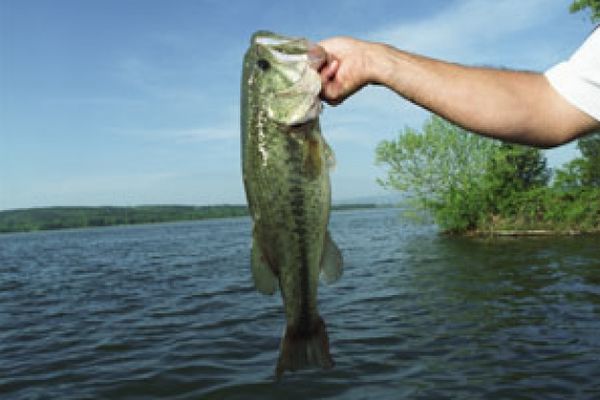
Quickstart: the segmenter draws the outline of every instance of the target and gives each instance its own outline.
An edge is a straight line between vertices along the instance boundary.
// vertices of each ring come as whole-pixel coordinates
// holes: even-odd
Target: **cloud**
[[[542,65],[547,65],[552,53],[544,43],[539,43],[544,36],[532,34],[535,29],[554,15],[544,0],[458,0],[449,2],[437,12],[410,22],[400,21],[379,27],[360,36],[368,40],[384,42],[401,49],[433,57],[467,64],[492,65],[522,65],[521,68],[538,68]],[[396,132],[406,126],[419,127],[429,113],[425,110],[399,98],[395,93],[381,87],[369,87],[347,100],[341,108],[330,114],[331,125],[336,127],[333,133],[347,141],[351,140],[358,143],[362,140],[361,135],[349,133],[342,134],[343,129],[348,126],[347,121],[355,121],[349,126],[351,131],[379,140],[389,138],[390,132]]]
[[[465,62],[481,60],[481,54],[486,52],[490,47],[505,38],[528,29],[543,22],[553,15],[547,11],[548,5],[546,0],[500,0],[496,1],[480,0],[453,1],[440,12],[429,17],[410,23],[394,24],[368,33],[367,38],[371,40],[382,41],[406,50],[435,57]]]
[[[521,69],[542,69],[557,61],[554,46],[543,31],[556,16],[566,12],[566,5],[551,5],[545,0],[457,0],[445,2],[445,6],[437,12],[413,21],[399,21],[376,28],[359,36],[368,40],[384,42],[401,49],[436,58],[468,64],[504,66],[511,66]],[[399,98],[394,92],[378,87],[369,87],[345,101],[343,106],[331,114],[332,125],[339,125],[362,114],[364,120],[357,124],[363,131],[370,126],[372,132],[382,138],[391,131],[396,131],[407,125],[419,127],[429,113]]]
[[[109,129],[116,134],[152,141],[166,141],[179,144],[184,144],[198,142],[210,142],[238,140],[240,135],[238,127],[230,126],[220,126],[217,125],[209,127],[183,128],[185,129],[177,128],[145,129],[135,128],[113,127]]]
[[[411,22],[397,22],[383,26],[361,35],[364,39],[388,43],[401,49],[437,58],[466,64],[508,66],[523,69],[542,70],[560,59],[556,49],[560,44],[550,39],[545,31],[553,19],[566,12],[567,5],[547,2],[543,0],[458,0],[446,2],[446,6],[436,13]],[[400,99],[395,93],[379,88],[367,88],[349,99],[337,110],[331,111],[325,133],[334,142],[348,142],[373,148],[376,141],[388,138],[405,126],[420,127],[429,112]],[[568,147],[548,152],[550,164],[554,166],[572,158],[575,153]]]
[[[0,198],[0,209],[7,209],[59,205],[93,205],[132,204],[152,202],[156,202],[154,194],[171,181],[178,178],[179,173],[159,171],[155,172],[120,174],[91,174],[54,177],[53,179],[35,179],[27,182],[27,186],[13,185],[7,186],[8,190]],[[170,193],[166,191],[165,196]]]

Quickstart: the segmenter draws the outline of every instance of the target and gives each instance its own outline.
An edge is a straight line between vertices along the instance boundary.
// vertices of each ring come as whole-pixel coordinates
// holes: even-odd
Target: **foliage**
[[[490,231],[501,229],[530,229],[595,230],[600,229],[600,188],[593,173],[598,171],[598,155],[600,151],[600,141],[597,136],[580,140],[579,145],[583,158],[574,160],[558,171],[552,185],[549,185],[551,174],[541,150],[523,146],[503,143],[471,134],[435,116],[425,122],[422,133],[406,127],[394,141],[382,141],[376,149],[376,163],[387,167],[387,177],[378,182],[384,186],[404,192],[418,210],[426,210],[441,228],[447,232]]]
[[[552,187],[545,186],[521,192],[515,193],[512,200],[514,208],[511,213],[501,213],[494,215],[494,219],[484,220],[477,230],[492,232],[496,230],[547,230],[559,232],[600,232],[600,189],[589,189],[581,190],[575,195],[558,192]]]
[[[490,156],[485,172],[486,185],[485,189],[488,200],[486,210],[495,214],[509,214],[516,209],[515,201],[519,199],[516,194],[544,186],[549,182],[550,174],[545,157],[539,149],[513,144],[503,143],[495,154]]]
[[[249,215],[246,205],[183,206],[179,205],[159,205],[157,206],[120,207],[53,207],[0,211],[0,233],[63,229],[133,224],[154,223],[244,216]],[[342,210],[368,208],[375,208],[376,204],[345,204],[332,206],[333,210]]]
[[[387,166],[387,177],[377,180],[382,186],[404,192],[418,211],[428,211],[442,229],[452,232],[463,232],[468,230],[525,229],[600,230],[600,132],[578,140],[578,147],[582,155],[555,172],[553,184],[549,186],[551,174],[541,150],[510,144],[504,144],[467,133],[462,129],[434,116],[425,123],[421,133],[406,127],[395,141],[382,141],[376,149],[376,164]],[[600,0],[574,0],[569,9],[573,13],[589,9],[592,22],[600,21]]]
[[[592,22],[600,21],[600,0],[574,0],[570,7],[570,12],[573,13],[588,9],[590,10],[591,14],[590,19],[591,17]]]
[[[473,221],[464,221],[465,215],[471,215],[471,209],[463,209],[463,205],[468,206],[473,202],[465,202],[463,197],[472,196],[483,183],[482,179],[489,154],[494,154],[499,143],[474,135],[469,135],[462,129],[434,115],[423,125],[423,131],[419,132],[407,127],[395,141],[383,141],[376,148],[376,164],[388,166],[387,178],[377,180],[382,186],[405,192],[411,201],[412,205],[418,208],[433,211],[438,214],[437,220],[447,221],[444,225],[450,226],[461,225],[470,225]],[[449,202],[456,206],[448,207]]]
[[[556,171],[554,182],[554,187],[563,192],[576,192],[583,188],[600,188],[600,132],[596,133],[580,139],[577,142],[577,146],[581,153],[581,157],[573,160],[568,163],[561,169]]]
[[[582,184],[586,186],[600,187],[600,132],[596,132],[595,134],[579,139],[577,145],[582,155],[583,162],[581,168],[582,180]]]
[[[577,158],[564,165],[561,169],[555,171],[553,187],[562,192],[569,192],[576,191],[584,185],[583,172],[586,168],[584,159]]]
[[[242,205],[192,206],[166,206],[112,207],[57,207],[2,211],[0,215],[0,232],[15,232],[72,228],[107,226],[116,225],[164,222],[238,216],[247,215],[247,207]]]

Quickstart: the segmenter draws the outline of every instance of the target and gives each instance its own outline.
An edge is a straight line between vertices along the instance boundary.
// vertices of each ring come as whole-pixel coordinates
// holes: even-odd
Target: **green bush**
[[[396,140],[380,142],[376,151],[376,163],[387,168],[386,178],[377,180],[382,186],[403,192],[417,211],[427,211],[442,230],[457,233],[473,231],[549,229],[554,230],[596,230],[600,228],[600,180],[597,173],[600,169],[600,138],[597,134],[581,140],[577,143],[583,157],[574,160],[556,172],[554,182],[550,185],[552,175],[541,150],[519,145],[501,143],[472,134],[433,115],[425,124],[421,132],[408,128],[401,132]]]

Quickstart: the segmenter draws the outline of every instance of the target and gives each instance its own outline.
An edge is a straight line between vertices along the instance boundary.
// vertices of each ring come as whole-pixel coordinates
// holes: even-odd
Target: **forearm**
[[[435,60],[401,51],[385,45],[373,44],[371,49],[370,82],[384,85],[413,102],[428,109],[469,130],[498,139],[544,147],[550,147],[569,141],[585,130],[585,126],[574,124],[573,119],[586,118],[570,108],[565,109],[564,101],[551,87],[543,75],[535,73],[509,71],[496,69],[467,67]]]

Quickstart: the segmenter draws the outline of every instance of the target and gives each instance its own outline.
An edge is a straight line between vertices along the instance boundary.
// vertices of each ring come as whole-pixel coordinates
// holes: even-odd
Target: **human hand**
[[[332,105],[336,105],[342,102],[348,97],[369,83],[374,82],[374,78],[372,68],[373,43],[366,42],[348,37],[334,37],[320,42],[319,44],[327,53],[327,60],[320,69],[320,73],[322,81],[321,96],[323,100]]]

